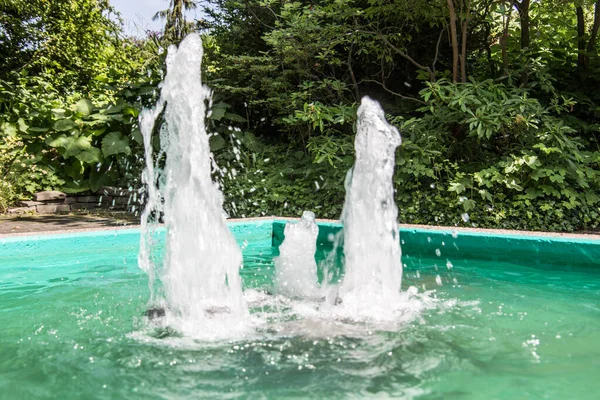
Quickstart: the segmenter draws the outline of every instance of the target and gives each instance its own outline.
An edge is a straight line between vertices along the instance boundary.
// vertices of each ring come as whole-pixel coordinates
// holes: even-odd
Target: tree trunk
[[[458,70],[459,62],[459,55],[457,34],[456,25],[456,14],[454,6],[453,0],[447,0],[448,8],[449,8],[450,22],[449,26],[451,39],[453,58],[452,68],[453,76],[453,81],[457,83],[459,76],[459,68]]]
[[[461,18],[463,15],[463,10],[464,11],[464,18],[461,24],[461,55],[460,60],[461,82],[465,84],[467,80],[466,67],[467,43],[468,25],[470,21],[470,12],[471,0],[464,0],[464,7],[466,10],[463,9],[463,3],[461,3]]]
[[[509,3],[508,14],[504,23],[503,32],[502,36],[500,40],[502,54],[503,66],[505,73],[508,73],[509,63],[507,47],[507,42],[508,42],[510,22],[512,14],[512,9],[515,3],[515,0],[511,0]]]
[[[578,57],[577,66],[580,71],[585,70],[585,24],[583,8],[581,6],[577,6],[576,9],[577,21],[578,43]]]
[[[530,17],[529,13],[530,9],[530,0],[522,0],[516,3],[519,13],[520,18],[521,34],[521,49],[530,48]]]
[[[467,81],[467,27],[469,23],[469,19],[468,18],[463,21],[461,29],[462,29],[462,41],[460,51],[461,51],[460,56],[460,79],[463,84]]]
[[[589,67],[589,63],[590,57],[595,51],[596,41],[600,27],[600,0],[598,0],[595,4],[594,20],[593,22],[592,31],[588,42],[585,56],[584,61],[584,71],[587,71]]]

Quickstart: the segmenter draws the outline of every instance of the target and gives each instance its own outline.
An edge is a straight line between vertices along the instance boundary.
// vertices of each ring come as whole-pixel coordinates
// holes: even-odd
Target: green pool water
[[[450,258],[451,269],[444,254],[437,258],[433,244],[427,258],[405,256],[403,289],[415,285],[431,304],[414,318],[391,331],[359,324],[352,330],[318,329],[312,332],[309,326],[291,333],[264,332],[247,339],[208,343],[169,337],[145,339],[143,314],[149,294],[146,275],[137,268],[135,249],[102,250],[100,257],[87,257],[78,252],[64,257],[59,266],[36,259],[25,259],[19,266],[9,262],[0,267],[0,399],[87,399],[310,398],[531,399],[597,399],[600,388],[600,269],[587,266],[547,265]],[[273,258],[278,251],[262,242],[250,243],[244,247],[244,267],[241,272],[246,290],[272,291]],[[326,248],[322,246],[317,257],[322,258]]]

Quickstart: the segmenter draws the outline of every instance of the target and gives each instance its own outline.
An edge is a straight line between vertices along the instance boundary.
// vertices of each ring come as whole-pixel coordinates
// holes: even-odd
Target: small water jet
[[[315,256],[317,242],[318,230],[315,220],[315,213],[305,210],[300,221],[293,223],[287,223],[284,231],[285,239],[279,248],[280,256],[275,259],[275,267],[276,271],[275,282],[276,292],[292,298],[313,298],[320,297]]]

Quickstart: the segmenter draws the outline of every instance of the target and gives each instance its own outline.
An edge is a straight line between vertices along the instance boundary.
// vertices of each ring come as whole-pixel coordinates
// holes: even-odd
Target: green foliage
[[[142,149],[137,119],[140,108],[153,102],[165,57],[161,49],[180,40],[186,31],[205,27],[203,79],[216,91],[209,122],[211,152],[221,169],[214,175],[224,188],[226,209],[231,216],[282,215],[296,216],[308,208],[321,217],[338,218],[344,200],[344,178],[353,161],[354,126],[359,99],[366,94],[382,102],[390,121],[402,131],[403,142],[398,151],[394,181],[401,222],[527,229],[558,230],[590,229],[599,226],[600,98],[600,64],[594,2],[531,2],[527,19],[522,2],[498,0],[392,2],[385,0],[328,0],[317,2],[257,0],[212,0],[204,5],[205,20],[185,22],[185,9],[195,7],[195,1],[170,1],[169,9],[156,15],[165,19],[165,32],[141,40],[123,38],[109,14],[113,11],[105,0],[17,1],[0,4],[0,176],[0,209],[11,201],[41,189],[56,188],[68,191],[94,190],[105,184],[139,185]],[[450,81],[457,62],[452,39],[457,39],[464,83]],[[450,32],[451,3],[455,5],[457,34]]]
[[[398,162],[401,172],[396,174],[396,182],[402,211],[411,222],[427,223],[464,224],[460,215],[466,212],[470,214],[469,224],[492,227],[527,229],[570,230],[586,227],[597,227],[600,221],[597,210],[600,203],[597,193],[600,189],[599,152],[586,150],[590,145],[559,115],[568,112],[573,100],[562,98],[547,108],[528,96],[528,90],[508,87],[489,81],[458,84],[440,81],[429,85],[420,93],[429,104],[421,109],[425,115],[401,123],[406,138],[403,144]]]
[[[223,170],[218,179],[224,191],[225,199],[224,208],[231,217],[244,217],[274,215],[298,217],[304,210],[312,210],[321,218],[339,218],[343,204],[344,192],[344,179],[347,169],[352,166],[353,158],[352,154],[334,153],[334,157],[339,160],[334,168],[327,163],[313,164],[314,155],[306,153],[296,146],[271,144],[265,143],[252,135],[237,130],[227,135],[227,146],[216,152],[216,161]],[[341,148],[351,146],[349,139]]]
[[[108,72],[117,64],[125,70],[129,70],[127,58],[123,58],[122,43],[118,35],[119,27],[109,15],[114,11],[107,0],[68,0],[58,1],[36,0],[0,1],[0,50],[3,55],[0,65],[0,79],[13,81],[14,72],[36,75],[45,75],[46,81],[53,84],[62,93],[95,84],[94,80],[99,74]]]
[[[117,101],[110,100],[103,94],[96,95],[89,99],[70,100],[62,96],[42,78],[21,78],[16,85],[0,80],[0,123],[3,132],[0,141],[6,159],[13,158],[13,162],[3,162],[4,175],[8,177],[16,194],[20,197],[27,197],[38,190],[49,189],[59,189],[69,192],[96,190],[101,186],[119,183],[126,184],[132,168],[137,162],[132,156],[132,147],[140,152],[140,144],[133,139],[141,102],[133,99],[143,95],[152,95],[146,86],[139,85],[126,87]]]

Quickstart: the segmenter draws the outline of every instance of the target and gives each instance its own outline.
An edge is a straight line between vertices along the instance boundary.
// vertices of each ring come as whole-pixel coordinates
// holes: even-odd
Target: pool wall
[[[423,228],[401,227],[400,236],[403,257],[433,258],[500,261],[535,266],[588,267],[600,267],[600,236],[594,234],[587,237],[565,237],[533,234],[482,232],[467,230],[454,230],[450,228]],[[62,265],[69,260],[76,260],[80,263],[102,261],[108,252],[128,258],[135,258],[139,249],[140,229],[135,228],[24,236],[0,237],[0,267],[49,267]],[[242,249],[252,242],[253,247],[277,248],[284,238],[285,219],[262,219],[230,222],[228,224]],[[325,247],[332,245],[331,238],[342,229],[338,222],[319,222],[318,244]],[[156,234],[159,241],[165,236],[165,228],[158,228]]]

